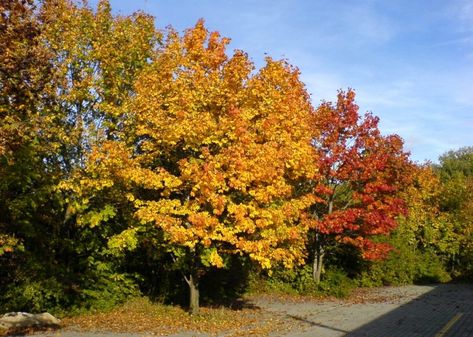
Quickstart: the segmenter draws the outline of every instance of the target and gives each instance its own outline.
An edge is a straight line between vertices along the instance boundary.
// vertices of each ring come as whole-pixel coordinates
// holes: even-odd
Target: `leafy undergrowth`
[[[212,308],[202,307],[199,315],[190,315],[180,307],[152,303],[145,297],[132,300],[117,308],[107,312],[84,314],[63,319],[63,323],[66,328],[83,331],[102,331],[144,333],[156,335],[167,335],[185,331],[199,332],[214,335],[223,333],[227,336],[266,336],[270,333],[288,331],[295,322],[288,321],[286,317],[279,317],[267,313],[256,307],[242,305],[235,309],[222,307],[218,308]]]
[[[269,302],[295,303],[310,302],[316,303],[333,302],[347,303],[351,304],[368,303],[381,303],[395,301],[402,299],[405,295],[394,292],[390,292],[389,290],[397,287],[384,286],[386,287],[359,287],[352,289],[348,295],[341,297],[319,293],[300,294],[282,291],[255,291],[247,295],[248,300],[252,298]]]

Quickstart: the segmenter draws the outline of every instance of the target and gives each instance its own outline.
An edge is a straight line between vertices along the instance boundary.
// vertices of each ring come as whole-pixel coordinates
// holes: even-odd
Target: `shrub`
[[[369,265],[367,270],[363,271],[358,279],[359,285],[369,287],[387,285],[401,285],[417,283],[442,283],[450,281],[451,278],[439,256],[428,250],[424,251],[410,245],[404,244],[400,244],[390,254],[386,260],[374,262]]]
[[[0,296],[0,307],[6,311],[24,311],[36,313],[46,311],[60,316],[66,312],[75,313],[110,309],[116,305],[125,302],[128,298],[140,295],[137,285],[136,278],[131,275],[114,271],[110,264],[102,262],[90,265],[91,269],[81,273],[65,274],[59,267],[56,275],[46,275],[43,271],[33,268],[23,271],[17,275],[15,280],[2,289],[2,296]]]
[[[281,269],[276,269],[271,276],[262,276],[253,273],[250,282],[250,292],[259,293],[278,293],[294,295],[303,295],[326,296],[345,297],[349,295],[356,284],[353,280],[349,278],[343,270],[336,268],[330,268],[322,275],[322,280],[318,285],[313,281],[312,274],[312,269],[310,265],[306,265],[301,267],[289,270]]]
[[[343,298],[349,296],[351,292],[356,285],[356,283],[350,278],[347,275],[343,270],[337,268],[333,268],[327,270],[324,274],[322,279],[319,285],[319,291],[326,295],[333,296],[339,298]]]
[[[64,288],[54,277],[42,280],[33,280],[27,279],[18,284],[12,284],[6,288],[1,300],[0,305],[5,311],[26,311],[36,313],[48,310],[57,313],[64,304],[66,296],[65,295]]]

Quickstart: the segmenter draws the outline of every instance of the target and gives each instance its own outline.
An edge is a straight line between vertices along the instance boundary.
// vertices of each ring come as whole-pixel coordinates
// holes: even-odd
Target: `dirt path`
[[[264,314],[288,325],[284,332],[272,332],[269,337],[338,337],[342,336],[353,337],[454,337],[473,336],[473,285],[453,285],[389,287],[360,291],[354,296],[348,300],[336,300],[326,301],[303,299],[279,298],[258,296],[250,299],[252,304],[262,309]],[[65,329],[59,331],[35,334],[36,337],[137,337],[154,336],[149,334],[132,334],[79,332]],[[211,335],[190,332],[185,332],[168,336],[175,337],[206,337]]]

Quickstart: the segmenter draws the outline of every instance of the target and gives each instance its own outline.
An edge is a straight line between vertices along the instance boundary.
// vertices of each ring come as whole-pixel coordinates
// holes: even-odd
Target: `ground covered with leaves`
[[[153,303],[145,298],[138,298],[130,301],[121,306],[107,312],[89,313],[70,317],[66,317],[62,320],[64,329],[85,332],[145,333],[151,335],[163,336],[188,331],[204,333],[211,335],[240,336],[265,336],[277,332],[284,333],[290,330],[296,322],[292,322],[285,317],[272,314],[252,305],[250,301],[240,301],[229,307],[201,307],[199,315],[191,315],[181,307]],[[32,330],[21,331],[22,334],[29,334],[35,332]],[[13,332],[4,332],[0,336],[7,336]]]

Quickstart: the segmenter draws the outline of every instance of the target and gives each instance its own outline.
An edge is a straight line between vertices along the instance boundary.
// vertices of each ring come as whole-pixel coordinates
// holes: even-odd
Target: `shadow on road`
[[[473,336],[473,285],[458,284],[436,285],[431,291],[420,296],[392,311],[387,313],[372,321],[346,334],[346,337],[432,337],[454,337]]]
[[[310,320],[294,315],[289,315],[289,314],[286,316],[297,321],[299,321],[308,325],[312,327],[319,327],[330,330],[340,332],[348,332],[345,330],[339,329],[335,327],[319,323],[314,322]]]

